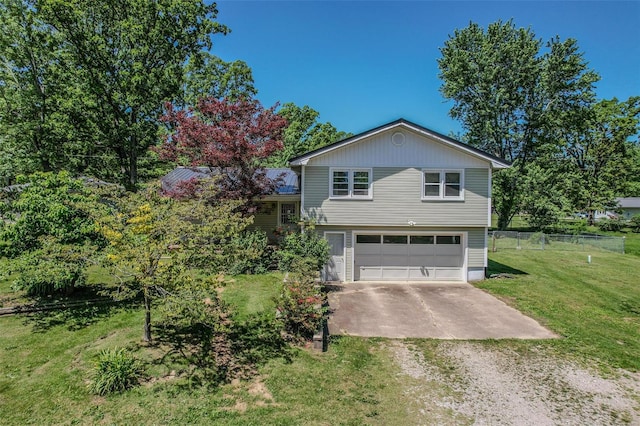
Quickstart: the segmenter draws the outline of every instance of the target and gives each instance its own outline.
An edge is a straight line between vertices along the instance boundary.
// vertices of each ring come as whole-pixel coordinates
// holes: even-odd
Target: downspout
[[[300,203],[300,217],[301,219],[305,219],[304,214],[304,199],[305,177],[305,165],[301,165],[301,175],[300,192],[301,196]]]

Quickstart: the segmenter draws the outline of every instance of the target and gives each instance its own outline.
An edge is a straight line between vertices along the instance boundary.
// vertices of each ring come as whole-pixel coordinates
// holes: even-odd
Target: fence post
[[[493,231],[492,234],[492,252],[496,253],[496,239],[495,232],[497,231]]]
[[[517,249],[521,249],[520,240],[520,232],[517,232]]]
[[[622,236],[622,254],[625,254],[625,242],[626,236]]]
[[[546,235],[545,233],[541,233],[541,249],[544,250],[545,244],[545,235]]]

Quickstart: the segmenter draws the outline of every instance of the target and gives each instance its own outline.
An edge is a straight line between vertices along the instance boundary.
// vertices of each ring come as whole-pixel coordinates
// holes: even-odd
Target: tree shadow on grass
[[[272,318],[262,315],[256,315],[240,322],[233,322],[226,327],[216,329],[200,324],[195,324],[188,327],[182,327],[170,324],[166,324],[154,329],[156,337],[154,343],[157,347],[168,348],[161,357],[152,363],[164,366],[167,371],[180,370],[180,375],[188,378],[188,383],[177,385],[187,387],[194,386],[217,386],[236,378],[247,379],[257,374],[257,369],[271,360],[278,358],[291,361],[293,349],[283,337],[281,330]]]
[[[526,272],[495,261],[490,259],[489,258],[487,272],[488,276],[495,274],[501,274],[522,275],[528,275],[528,273]]]
[[[32,303],[23,307],[23,312],[28,314],[25,320],[25,324],[31,324],[35,333],[44,332],[55,326],[66,325],[67,329],[73,331],[82,329],[112,315],[118,310],[131,307],[138,304],[137,300],[117,301],[101,294],[102,287],[98,286],[77,288],[72,295],[57,295],[33,298]]]

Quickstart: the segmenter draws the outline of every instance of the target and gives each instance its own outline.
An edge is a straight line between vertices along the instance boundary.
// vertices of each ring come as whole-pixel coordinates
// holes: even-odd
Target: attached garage
[[[464,234],[438,234],[434,233],[406,234],[364,233],[354,235],[355,240],[354,249],[354,281],[394,281],[466,280],[465,263]]]

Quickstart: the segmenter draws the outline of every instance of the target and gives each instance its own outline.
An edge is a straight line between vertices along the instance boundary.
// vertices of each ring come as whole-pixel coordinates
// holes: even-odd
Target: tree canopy
[[[1,26],[0,57],[4,66],[0,70],[0,118],[2,167],[0,171],[8,181],[21,173],[66,169],[78,174],[83,173],[122,183],[131,190],[138,183],[140,163],[148,162],[147,149],[158,141],[159,121],[165,102],[192,102],[198,95],[228,96],[255,95],[251,71],[243,61],[227,63],[207,52],[212,46],[211,36],[228,33],[228,28],[216,21],[217,11],[215,4],[189,0],[148,1],[144,0],[71,0],[9,0],[0,5]]]
[[[489,25],[486,30],[474,23],[450,36],[441,49],[441,57],[438,62],[443,82],[441,89],[444,97],[455,102],[449,114],[462,122],[466,139],[471,144],[514,163],[514,167],[497,173],[494,179],[494,207],[498,215],[498,228],[504,229],[514,215],[523,209],[528,166],[536,162],[541,165],[557,155],[561,147],[559,136],[562,132],[577,130],[581,125],[579,117],[587,113],[595,99],[594,85],[600,77],[589,68],[574,39],[563,41],[556,37],[543,45],[530,28],[517,28],[512,21],[504,22],[499,21]],[[557,193],[556,188],[541,190],[541,194]],[[558,181],[550,181],[550,186],[558,185]]]
[[[342,131],[338,131],[331,123],[327,122],[323,123],[318,121],[319,112],[306,105],[301,108],[293,103],[285,103],[278,112],[278,115],[285,118],[288,124],[284,132],[283,149],[276,152],[266,161],[268,165],[274,167],[285,167],[290,159],[304,153],[343,139],[352,135]]]
[[[282,149],[282,138],[286,120],[275,113],[275,106],[266,110],[257,100],[241,99],[234,102],[224,99],[206,98],[199,101],[196,106],[185,109],[177,109],[167,104],[167,112],[162,119],[174,130],[157,150],[161,158],[190,166],[206,166],[219,176],[217,197],[224,199],[243,200],[247,212],[253,212],[255,198],[267,194],[273,190],[274,184],[261,167],[261,163],[277,151]]]

